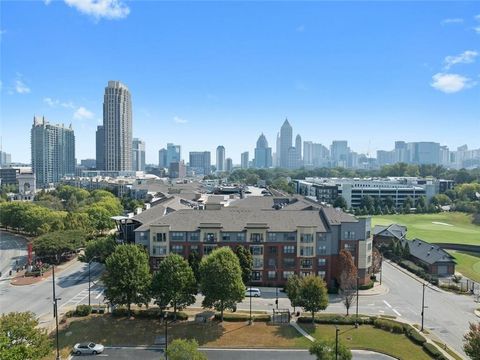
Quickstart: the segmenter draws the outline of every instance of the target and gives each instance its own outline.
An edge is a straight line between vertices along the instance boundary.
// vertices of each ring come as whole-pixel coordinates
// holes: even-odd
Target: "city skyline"
[[[51,123],[72,124],[75,131],[77,160],[95,157],[95,129],[101,124],[103,93],[106,81],[117,80],[127,85],[132,95],[133,136],[142,139],[147,145],[147,163],[158,163],[158,151],[168,143],[182,144],[183,160],[190,151],[210,151],[213,155],[218,144],[226,144],[226,156],[239,165],[241,152],[254,153],[256,139],[263,132],[274,151],[276,136],[282,121],[287,117],[293,126],[293,136],[300,134],[304,140],[329,146],[333,140],[347,139],[351,150],[375,157],[377,150],[390,150],[395,141],[434,141],[453,149],[466,144],[471,148],[480,148],[480,139],[476,134],[480,128],[478,39],[480,6],[474,3],[354,4],[313,3],[299,4],[240,3],[224,4],[123,3],[123,8],[129,10],[121,14],[86,12],[59,1],[46,5],[42,2],[2,2],[2,87],[1,92],[2,150],[12,155],[13,162],[30,162],[29,131],[32,115],[45,116]],[[395,127],[395,131],[379,136],[374,131]],[[264,23],[266,13],[275,15],[278,21]],[[157,14],[152,9],[160,11],[162,22],[156,32]],[[179,25],[173,19],[181,15],[183,20]],[[111,62],[114,52],[122,55]],[[378,34],[377,25],[382,27],[384,34]],[[31,53],[36,53],[36,62],[31,61]],[[102,46],[108,40],[108,51]],[[221,25],[223,33],[216,31]]]

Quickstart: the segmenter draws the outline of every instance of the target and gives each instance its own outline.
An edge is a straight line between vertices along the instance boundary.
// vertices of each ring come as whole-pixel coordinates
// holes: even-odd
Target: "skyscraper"
[[[295,147],[297,155],[297,158],[298,162],[297,167],[301,167],[303,165],[302,156],[302,140],[300,134],[297,134],[295,142]]]
[[[349,152],[348,143],[347,141],[340,140],[336,140],[332,142],[330,150],[331,154],[332,165],[346,168],[347,166],[348,156]]]
[[[225,171],[225,148],[223,145],[219,145],[216,150],[216,169],[218,172]]]
[[[283,124],[280,131],[280,137],[279,141],[280,149],[279,155],[277,149],[277,156],[280,155],[279,162],[279,166],[282,168],[288,168],[289,162],[289,150],[292,146],[292,128],[287,119],[286,119]]]
[[[227,158],[225,161],[225,171],[230,173],[231,172],[233,171],[233,160],[231,158]]]
[[[171,163],[176,162],[180,162],[181,158],[181,147],[180,145],[176,145],[172,143],[167,143],[166,163],[167,167],[169,167]]]
[[[100,125],[98,127],[97,125],[96,136],[96,169],[99,170],[105,170],[105,135],[104,126]]]
[[[159,150],[159,168],[161,169],[168,168],[167,157],[167,150],[164,148],[163,148]]]
[[[276,167],[280,167],[280,133],[277,133],[276,142],[276,151],[274,155],[275,159],[274,166]]]
[[[11,161],[11,154],[5,152],[0,150],[0,168],[3,167],[10,165]]]
[[[47,122],[44,117],[34,117],[31,133],[31,149],[32,169],[36,177],[36,182],[39,187],[46,187],[50,184],[58,183],[63,176],[75,176],[75,137],[72,127],[67,128],[63,125],[54,125]]]
[[[268,168],[272,166],[272,149],[268,146],[268,142],[266,138],[263,133],[259,137],[257,141],[255,150],[254,167],[257,168]]]
[[[140,139],[137,138],[133,138],[132,149],[132,170],[135,171],[145,171],[145,163],[146,151],[145,142]]]
[[[131,96],[127,86],[118,81],[109,81],[105,91],[103,109],[103,125],[105,133],[105,170],[110,171],[132,171],[132,113]]]
[[[242,153],[241,154],[241,168],[243,169],[247,169],[249,166],[249,152],[247,151]]]
[[[211,172],[211,153],[208,151],[201,152],[189,152],[189,163],[190,169],[194,170],[197,175],[209,175]]]

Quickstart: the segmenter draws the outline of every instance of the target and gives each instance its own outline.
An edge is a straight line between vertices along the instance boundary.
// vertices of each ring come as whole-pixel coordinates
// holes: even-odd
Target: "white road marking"
[[[104,290],[103,288],[101,291],[95,298],[96,299],[101,298],[99,297],[103,294]]]
[[[385,311],[381,310],[379,310],[379,313],[385,313]]]
[[[386,304],[384,305],[387,305],[391,310],[392,308],[392,306],[385,300],[382,301]]]
[[[393,312],[395,312],[400,318],[402,316],[397,310],[393,309],[392,308]]]

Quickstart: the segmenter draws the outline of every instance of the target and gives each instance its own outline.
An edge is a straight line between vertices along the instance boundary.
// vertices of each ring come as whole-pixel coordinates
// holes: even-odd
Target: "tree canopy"
[[[294,274],[288,278],[285,290],[290,301],[295,310],[295,307],[301,307],[302,305],[300,297],[301,278],[298,275]]]
[[[309,350],[310,354],[316,356],[317,360],[336,360],[335,348],[336,350],[336,343],[333,341],[316,340],[311,346]],[[342,342],[338,342],[338,360],[352,360],[352,354],[350,350]]]
[[[203,257],[200,265],[201,283],[201,291],[205,297],[202,304],[205,307],[212,307],[221,312],[221,318],[223,322],[223,313],[225,309],[234,309],[237,303],[241,301],[245,296],[245,287],[242,281],[242,274],[238,258],[229,247],[223,247],[213,251],[210,255]]]
[[[132,302],[138,305],[147,305],[150,300],[150,291],[151,277],[147,254],[144,249],[137,245],[129,244],[123,244],[116,247],[114,252],[107,258],[105,264],[106,270],[102,278],[105,286],[105,296],[111,304],[120,305],[127,305],[129,315]]]
[[[464,343],[463,348],[466,354],[473,360],[480,360],[480,323],[474,324],[476,323],[469,323],[469,331],[464,335],[463,339]]]
[[[58,231],[45,234],[33,240],[32,247],[37,257],[44,257],[46,262],[60,262],[64,255],[75,252],[80,248],[84,246],[86,239],[86,233],[80,230],[70,230],[66,231]]]
[[[198,343],[193,339],[189,340],[185,339],[174,339],[168,346],[166,356],[171,360],[207,360],[207,356],[198,350]]]
[[[38,327],[38,321],[33,313],[29,312],[14,313],[2,314],[0,318],[0,359],[5,360],[33,360],[42,359],[50,353],[51,349],[51,343],[45,330]]]
[[[319,276],[309,275],[302,278],[300,287],[299,296],[302,306],[307,312],[311,312],[312,316],[312,323],[314,323],[314,317],[315,313],[321,310],[325,310],[328,305],[328,295],[326,285],[323,279],[322,280]]]
[[[82,259],[83,262],[88,262],[95,258],[96,262],[104,263],[110,254],[111,255],[115,250],[117,244],[113,237],[109,236],[110,237],[101,237],[93,240],[89,240],[85,248],[85,253]]]
[[[234,250],[235,254],[238,258],[242,273],[242,280],[245,285],[249,284],[251,274],[253,267],[253,259],[251,254],[249,250],[245,247],[241,245],[237,245]]]

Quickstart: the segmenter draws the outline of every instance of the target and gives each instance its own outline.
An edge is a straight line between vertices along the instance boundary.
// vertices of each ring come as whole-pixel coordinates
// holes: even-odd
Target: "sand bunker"
[[[432,222],[433,224],[440,225],[449,226],[453,226],[455,225],[447,224],[449,223],[437,222]]]

